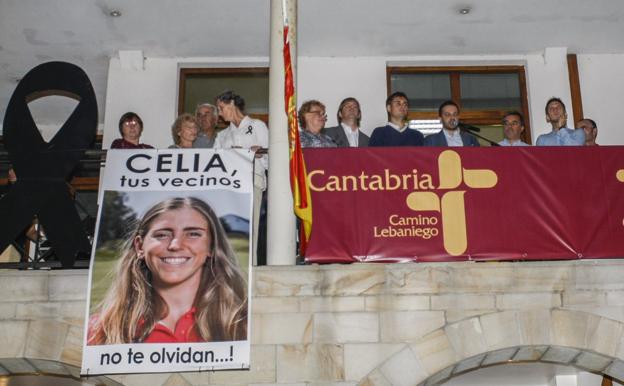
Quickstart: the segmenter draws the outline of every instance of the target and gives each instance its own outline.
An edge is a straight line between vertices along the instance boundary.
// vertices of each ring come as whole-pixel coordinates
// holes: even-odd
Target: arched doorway
[[[573,385],[582,386],[623,386],[617,382],[598,374],[591,373],[574,367],[550,363],[541,363],[515,363],[492,366],[465,373],[452,378],[440,384],[440,386],[497,386],[501,385],[518,386],[569,386]]]

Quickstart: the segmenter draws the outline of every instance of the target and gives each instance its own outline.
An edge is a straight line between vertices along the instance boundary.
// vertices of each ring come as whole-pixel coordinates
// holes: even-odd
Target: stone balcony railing
[[[466,371],[510,361],[537,361],[561,363],[624,380],[624,260],[585,260],[573,261],[498,263],[367,264],[312,266],[254,267],[251,336],[251,371],[242,371],[110,376],[112,380],[127,385],[240,385],[244,384],[385,385],[433,384]],[[73,366],[80,366],[88,271],[0,271],[0,359],[0,367],[5,362],[15,364],[16,358],[43,359]],[[20,371],[3,371],[16,374]]]

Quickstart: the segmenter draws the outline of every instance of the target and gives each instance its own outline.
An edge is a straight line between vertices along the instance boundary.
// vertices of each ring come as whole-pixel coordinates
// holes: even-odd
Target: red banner
[[[603,147],[487,148],[425,148],[305,149],[305,158],[308,169],[308,181],[314,203],[312,233],[306,256],[306,262],[317,263],[371,261],[380,262],[490,260],[537,260],[624,257],[624,147]]]

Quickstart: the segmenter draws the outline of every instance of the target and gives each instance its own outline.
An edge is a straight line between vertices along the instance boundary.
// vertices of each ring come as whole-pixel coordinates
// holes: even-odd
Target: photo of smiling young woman
[[[119,257],[116,261],[110,285],[91,313],[87,337],[87,345],[100,345],[134,343],[171,343],[194,342],[238,341],[247,339],[248,288],[245,277],[223,227],[213,208],[204,200],[194,197],[169,197],[158,202],[146,210],[125,241]]]

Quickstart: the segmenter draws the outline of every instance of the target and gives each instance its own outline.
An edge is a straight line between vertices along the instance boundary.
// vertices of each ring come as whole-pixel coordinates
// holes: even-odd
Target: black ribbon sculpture
[[[69,193],[67,182],[86,149],[94,140],[97,128],[97,104],[95,94],[89,78],[82,69],[72,64],[63,62],[48,62],[34,68],[20,81],[9,102],[3,124],[4,143],[17,177],[17,182],[0,201],[0,251],[4,250],[32,221],[36,214],[64,269],[72,267],[77,257],[83,254],[88,256],[91,246]],[[50,142],[45,142],[39,131],[27,105],[31,100],[50,95],[63,95],[80,101],[75,109]]]

